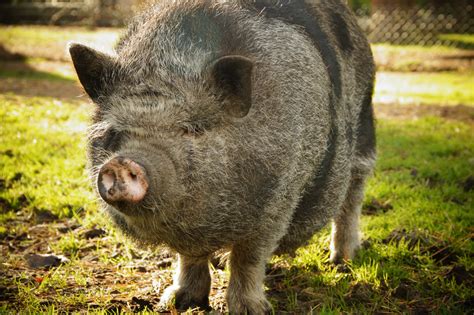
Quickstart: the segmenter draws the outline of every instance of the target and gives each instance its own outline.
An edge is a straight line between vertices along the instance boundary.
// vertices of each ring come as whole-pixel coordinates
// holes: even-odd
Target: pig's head
[[[189,77],[172,67],[165,69],[150,64],[151,71],[145,70],[136,71],[123,56],[110,56],[79,44],[72,44],[69,49],[78,77],[85,91],[95,104],[96,109],[89,139],[89,155],[93,178],[101,199],[119,212],[129,217],[140,216],[150,212],[167,217],[171,216],[168,209],[175,209],[173,215],[179,216],[179,209],[191,204],[195,207],[203,203],[202,199],[219,189],[219,180],[224,180],[225,174],[231,176],[231,171],[225,169],[228,135],[234,133],[238,124],[245,120],[251,106],[251,83],[253,63],[243,56],[219,56],[206,63],[198,74]]]

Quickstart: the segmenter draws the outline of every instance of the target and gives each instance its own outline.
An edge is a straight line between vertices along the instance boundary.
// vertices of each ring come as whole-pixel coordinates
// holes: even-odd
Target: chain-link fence
[[[376,43],[386,43],[406,45],[408,44],[425,45],[439,45],[462,46],[469,48],[474,47],[474,43],[471,39],[461,38],[467,34],[474,35],[474,2],[468,2],[464,5],[449,2],[444,4],[412,5],[408,6],[384,5],[369,9],[366,7],[354,9],[358,17],[359,23],[366,32],[371,42]]]
[[[430,45],[442,45],[462,46],[469,48],[474,47],[472,39],[467,40],[459,35],[474,34],[474,0],[453,0],[449,1],[431,0],[348,0],[358,17],[360,25],[366,31],[371,42],[378,43]],[[132,15],[132,11],[145,1],[141,0],[0,0],[0,22],[7,23],[62,24],[108,25],[115,26],[123,25]]]

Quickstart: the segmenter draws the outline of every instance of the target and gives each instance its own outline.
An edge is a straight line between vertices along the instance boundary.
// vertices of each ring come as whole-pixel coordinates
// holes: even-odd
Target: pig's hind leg
[[[178,264],[174,278],[173,285],[165,290],[160,302],[161,306],[169,306],[174,297],[176,310],[185,311],[190,308],[194,308],[198,307],[204,310],[210,310],[209,301],[209,297],[211,282],[208,257],[202,257],[198,258],[179,255]]]
[[[334,219],[332,225],[331,246],[331,255],[330,259],[332,263],[338,264],[342,263],[346,260],[352,259],[360,245],[359,224],[359,220],[364,194],[365,181],[367,177],[371,172],[374,162],[374,158],[359,158],[355,164],[351,174],[351,182],[344,202],[341,209]]]
[[[359,227],[359,220],[364,194],[364,188],[366,179],[372,172],[375,164],[376,154],[376,145],[375,126],[373,114],[372,101],[373,86],[371,83],[367,89],[366,97],[364,98],[358,118],[357,135],[357,140],[355,148],[355,153],[351,168],[351,179],[349,188],[346,194],[345,200],[340,210],[334,218],[332,227],[331,246],[331,261],[337,264],[341,263],[345,260],[352,259],[360,244]]]

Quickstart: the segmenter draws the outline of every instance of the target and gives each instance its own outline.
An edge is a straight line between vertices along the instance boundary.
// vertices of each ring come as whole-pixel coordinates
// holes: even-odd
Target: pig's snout
[[[98,180],[98,190],[100,195],[104,201],[110,204],[114,204],[118,202],[124,202],[137,203],[141,201],[145,196],[149,187],[149,183],[145,169],[140,165],[131,159],[119,156],[112,159],[103,165],[99,171]]]

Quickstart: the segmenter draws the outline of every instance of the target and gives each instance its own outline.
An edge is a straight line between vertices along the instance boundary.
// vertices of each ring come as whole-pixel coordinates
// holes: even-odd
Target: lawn
[[[453,105],[458,105],[462,104],[474,106],[474,71],[458,72],[417,72],[413,73],[407,72],[378,72],[377,76],[374,99],[378,103],[424,104]]]
[[[3,50],[29,58],[33,57],[61,61],[69,61],[69,57],[66,48],[69,41],[94,43],[97,48],[106,49],[112,47],[117,40],[121,29],[107,28],[96,29],[81,27],[68,27],[34,26],[8,26],[0,25],[0,57]]]
[[[376,99],[378,150],[379,154],[376,172],[368,184],[362,217],[363,247],[347,268],[337,268],[328,263],[329,229],[325,229],[315,236],[310,245],[300,249],[295,257],[274,257],[267,269],[266,291],[277,313],[286,312],[291,314],[318,313],[330,314],[349,313],[428,313],[458,314],[474,312],[474,199],[474,130],[472,70],[411,73],[398,69],[398,72],[380,72],[377,79]],[[76,79],[66,64],[59,62],[62,57],[30,54],[31,48],[16,49],[27,59],[0,63],[0,167],[0,313],[76,312],[119,313],[158,310],[158,300],[165,287],[171,283],[174,255],[165,248],[150,249],[137,247],[115,230],[99,208],[86,171],[85,140],[91,107],[84,98],[77,98]],[[218,311],[226,311],[224,295],[228,279],[228,269],[214,261],[211,306]],[[64,257],[63,263],[55,262],[56,266],[35,268],[29,263],[33,254],[53,254]],[[19,46],[12,40],[6,46],[10,51]],[[95,33],[78,29],[74,31],[93,37]],[[411,110],[422,108],[415,116]],[[393,115],[397,108],[401,114]]]

